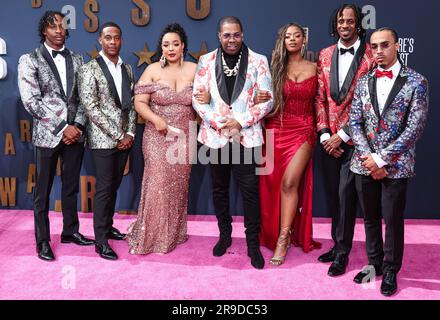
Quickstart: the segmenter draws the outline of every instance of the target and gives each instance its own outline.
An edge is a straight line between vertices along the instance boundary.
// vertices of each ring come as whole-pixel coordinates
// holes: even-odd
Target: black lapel
[[[229,96],[227,90],[225,76],[223,71],[222,54],[222,50],[220,47],[217,51],[216,64],[215,68],[216,70],[216,76],[217,84],[220,95],[225,103],[230,106],[230,101]]]
[[[67,97],[70,98],[70,96],[71,96],[74,84],[74,75],[75,77],[73,62],[72,56],[70,50],[69,53],[65,58],[66,62],[67,83]]]
[[[378,102],[377,97],[377,79],[373,72],[368,82],[369,92],[371,101],[375,112],[377,117],[380,119],[380,114]]]
[[[407,76],[402,76],[402,72],[404,68],[403,65],[401,71],[399,74],[388,97],[384,107],[382,111],[382,116],[386,110],[392,103],[403,87],[406,83],[408,78]]]
[[[131,109],[133,92],[132,91],[132,80],[131,82],[127,69],[127,67],[124,63],[121,69],[122,73],[122,105],[121,109],[124,111],[127,111]]]
[[[49,52],[44,45],[41,45],[40,50],[40,52],[41,54],[48,64],[50,68],[58,83],[60,90],[60,91],[66,98],[66,94],[64,91],[61,79],[57,68]]]
[[[121,103],[114,81],[114,80],[104,60],[100,55],[96,60],[102,70],[103,73],[108,83],[111,94],[118,108],[122,108]]]
[[[333,53],[330,72],[330,94],[332,98],[338,105],[340,104],[339,97],[339,49],[337,45],[336,46]]]
[[[247,46],[243,45],[241,59],[239,70],[239,72],[236,79],[232,96],[230,104],[231,105],[236,101],[242,92],[246,81],[247,72],[248,66],[249,50]]]
[[[352,85],[357,72],[365,53],[366,48],[366,44],[365,41],[361,41],[360,47],[359,48],[356,53],[345,80],[343,85],[339,93],[339,101],[342,103],[347,96]]]

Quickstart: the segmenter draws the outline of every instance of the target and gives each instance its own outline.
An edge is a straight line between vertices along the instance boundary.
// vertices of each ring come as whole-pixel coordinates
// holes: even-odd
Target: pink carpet
[[[34,240],[32,211],[0,211],[0,299],[125,299],[208,299],[225,300],[262,299],[267,300],[326,299],[362,299],[367,300],[386,299],[379,293],[380,279],[369,285],[356,285],[352,280],[357,271],[366,264],[364,236],[362,221],[358,221],[348,272],[343,276],[335,279],[326,276],[328,265],[317,262],[317,257],[331,246],[329,219],[315,219],[314,230],[315,238],[323,243],[323,249],[306,254],[296,247],[290,250],[285,264],[279,267],[266,266],[265,270],[255,270],[250,264],[246,251],[242,219],[237,218],[234,223],[233,244],[224,257],[218,258],[212,256],[211,251],[216,241],[217,227],[214,216],[189,216],[189,240],[168,255],[131,256],[126,242],[110,242],[120,258],[117,262],[102,260],[94,251],[94,247],[82,247],[60,244],[61,216],[55,213],[51,213],[52,247],[58,260],[51,263],[41,261],[36,256]],[[406,221],[406,241],[404,265],[398,279],[399,293],[391,299],[440,299],[440,221]],[[91,214],[81,214],[81,233],[93,237],[92,220]],[[134,217],[118,215],[115,219],[115,226],[124,231]],[[271,258],[271,251],[261,248],[266,261]]]

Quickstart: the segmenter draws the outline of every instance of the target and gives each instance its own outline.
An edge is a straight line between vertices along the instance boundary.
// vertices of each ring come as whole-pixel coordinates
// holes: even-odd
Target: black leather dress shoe
[[[251,259],[251,264],[254,268],[259,269],[263,269],[264,267],[264,259],[259,248],[250,248],[252,249],[248,249],[248,255]]]
[[[345,274],[347,265],[349,260],[347,256],[346,256],[340,255],[342,256],[337,256],[331,265],[328,271],[328,275],[332,277],[336,277]]]
[[[232,241],[231,237],[220,237],[220,238],[216,245],[214,246],[213,251],[213,255],[217,257],[223,256],[226,252],[229,247],[231,246],[232,242]]]
[[[380,276],[383,274],[381,266],[371,265],[369,265],[356,275],[353,281],[358,284],[367,283],[368,283],[374,278],[372,277]],[[372,272],[373,267],[374,269],[374,275]]]
[[[320,256],[319,256],[318,260],[323,263],[333,262],[336,256],[335,250],[333,247],[331,250],[325,253]]]
[[[118,258],[118,256],[117,255],[109,245],[105,245],[97,244],[95,246],[95,250],[100,256],[101,257],[108,260],[117,260]]]
[[[61,236],[61,243],[73,243],[82,246],[87,246],[95,244],[95,241],[91,239],[85,238],[82,234],[78,233],[76,233],[70,236]]]
[[[37,249],[38,257],[43,260],[46,261],[54,261],[55,259],[55,257],[51,248],[49,244],[49,242],[45,241],[37,245]]]
[[[383,279],[381,285],[381,294],[385,296],[389,297],[395,294],[397,290],[397,275],[395,272],[389,271],[384,273]]]
[[[124,240],[126,238],[126,234],[122,233],[117,229],[113,227],[112,227],[108,233],[107,234],[107,239],[120,240]]]

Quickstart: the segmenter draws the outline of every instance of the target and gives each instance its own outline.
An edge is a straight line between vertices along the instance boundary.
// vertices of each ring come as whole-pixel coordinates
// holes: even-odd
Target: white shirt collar
[[[359,48],[361,44],[361,41],[359,37],[358,38],[357,40],[352,46],[348,47],[344,46],[342,43],[341,38],[338,42],[338,49],[345,48],[343,49],[348,49],[352,47],[354,48],[355,52],[356,53]]]
[[[57,50],[51,47],[45,42],[44,45],[49,52],[49,53],[52,57],[52,52],[55,51],[62,51],[66,48],[65,47],[64,45],[60,50]]]
[[[387,70],[384,69],[380,67],[378,67],[379,70],[383,72],[384,71],[392,71],[393,73],[393,78],[396,78],[400,73],[402,66],[398,59],[395,64],[390,68]]]
[[[99,53],[103,58],[107,65],[110,65],[115,66],[115,64],[109,59],[107,57],[102,50]],[[123,61],[120,56],[119,58],[118,56],[118,60],[117,67],[118,67],[122,65]]]

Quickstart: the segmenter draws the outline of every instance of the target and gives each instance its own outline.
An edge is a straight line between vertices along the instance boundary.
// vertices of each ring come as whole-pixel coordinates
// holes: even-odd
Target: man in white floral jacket
[[[270,96],[272,91],[270,71],[267,58],[254,52],[245,46],[243,42],[243,29],[240,20],[234,17],[223,17],[219,23],[219,31],[218,35],[221,47],[216,50],[201,57],[198,67],[194,84],[194,93],[193,106],[202,119],[199,140],[210,152],[214,205],[220,232],[220,238],[213,250],[213,256],[223,256],[231,244],[232,220],[229,210],[229,186],[231,170],[242,193],[248,251],[248,255],[251,259],[251,264],[256,268],[261,270],[264,266],[264,261],[259,248],[260,216],[259,189],[259,179],[256,173],[257,165],[255,157],[261,150],[263,139],[261,120],[272,110],[272,99],[260,104],[254,104],[254,97],[259,90]],[[202,88],[209,90],[211,97],[210,104],[199,104],[196,99]],[[220,161],[211,161],[216,158]]]

